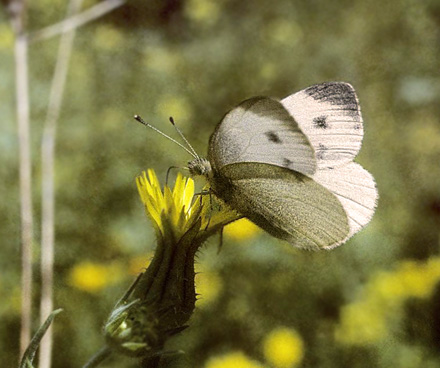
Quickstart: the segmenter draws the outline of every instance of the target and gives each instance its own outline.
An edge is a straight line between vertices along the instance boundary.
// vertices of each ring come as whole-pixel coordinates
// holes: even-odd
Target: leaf
[[[46,332],[50,326],[53,320],[56,315],[63,311],[63,309],[57,309],[51,313],[43,324],[38,330],[32,339],[21,360],[19,368],[33,368],[32,363],[40,343]]]

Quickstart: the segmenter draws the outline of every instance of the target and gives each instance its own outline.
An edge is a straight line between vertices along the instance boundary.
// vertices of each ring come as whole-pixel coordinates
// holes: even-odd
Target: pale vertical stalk
[[[54,185],[55,177],[54,172],[55,152],[56,130],[62,103],[63,95],[72,48],[75,35],[75,29],[72,29],[62,34],[60,41],[55,69],[51,87],[49,102],[42,140],[42,217],[41,264],[42,287],[41,292],[40,315],[40,320],[44,321],[53,310],[53,274],[54,254],[55,232],[55,194]],[[50,368],[51,364],[52,350],[52,328],[50,327],[41,342],[39,353],[39,368]],[[80,10],[83,0],[71,0],[68,6],[67,14],[67,18],[75,14]]]
[[[27,51],[28,46],[26,38],[20,35],[16,38],[15,45],[16,81],[16,91],[19,145],[20,157],[20,187],[21,209],[22,273],[21,307],[22,311],[20,341],[20,351],[22,356],[30,341],[31,331],[32,286],[32,254],[33,232],[32,191],[31,156],[30,137],[29,111],[28,76]]]
[[[29,111],[28,58],[27,54],[28,48],[28,43],[24,33],[25,29],[24,22],[26,5],[24,0],[14,0],[9,3],[8,9],[10,13],[12,26],[15,34],[15,43],[14,47],[15,63],[16,100],[19,154],[20,199],[21,229],[21,318],[20,341],[20,356],[24,353],[30,341],[31,331],[32,285],[32,254],[33,232],[32,187],[31,153]]]

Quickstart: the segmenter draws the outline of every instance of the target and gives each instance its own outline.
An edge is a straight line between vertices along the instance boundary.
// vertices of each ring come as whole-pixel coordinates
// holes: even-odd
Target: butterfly
[[[363,135],[363,124],[358,99],[354,89],[350,84],[342,82],[329,82],[311,86],[280,100],[269,97],[254,97],[241,103],[226,114],[216,128],[210,139],[207,159],[198,156],[193,149],[195,159],[187,163],[191,174],[205,176],[213,193],[228,205],[275,237],[286,241],[300,248],[311,249],[331,249],[343,243],[369,223],[375,211],[378,195],[374,179],[370,173],[353,161],[361,147]]]

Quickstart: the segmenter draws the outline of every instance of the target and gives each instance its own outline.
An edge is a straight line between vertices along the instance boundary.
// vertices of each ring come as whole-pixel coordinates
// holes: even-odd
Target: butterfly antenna
[[[150,124],[146,122],[138,115],[134,115],[134,119],[141,123],[142,124],[152,129],[166,138],[172,141],[182,148],[192,156],[195,158],[198,158],[198,156],[194,151],[190,145],[192,151],[188,150],[187,148],[177,141],[164,133],[155,127]]]
[[[197,153],[194,149],[181,131],[177,126],[172,116],[171,118],[170,116],[169,120],[176,130],[180,136],[184,141],[193,153],[193,154],[196,158],[200,158],[199,157]]]

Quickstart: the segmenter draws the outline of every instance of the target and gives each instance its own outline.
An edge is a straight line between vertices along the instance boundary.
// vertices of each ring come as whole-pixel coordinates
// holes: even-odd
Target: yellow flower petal
[[[186,183],[183,195],[183,205],[188,213],[191,207],[192,200],[194,196],[194,183],[193,179],[189,178],[188,178],[186,182]]]
[[[150,169],[146,173],[144,172],[136,180],[138,190],[148,216],[152,221],[158,232],[158,236],[164,236],[165,227],[170,228],[176,237],[179,238],[189,230],[200,217],[201,219],[201,228],[205,229],[209,225],[217,229],[222,225],[230,222],[240,217],[236,212],[225,208],[225,210],[212,213],[212,205],[213,197],[209,195],[204,195],[200,198],[194,198],[194,181],[190,178],[183,177],[180,173],[177,176],[173,189],[167,186],[162,190],[157,177],[154,171]],[[168,220],[166,226],[163,222],[164,219]],[[210,187],[206,187],[202,190],[207,191]]]

